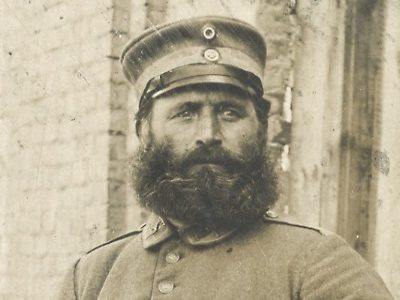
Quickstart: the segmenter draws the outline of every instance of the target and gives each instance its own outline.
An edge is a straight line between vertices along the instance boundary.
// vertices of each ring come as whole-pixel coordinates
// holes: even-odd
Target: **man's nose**
[[[196,144],[200,146],[201,145],[206,145],[213,146],[222,144],[220,133],[219,123],[217,117],[211,112],[204,112],[199,120],[196,140]]]

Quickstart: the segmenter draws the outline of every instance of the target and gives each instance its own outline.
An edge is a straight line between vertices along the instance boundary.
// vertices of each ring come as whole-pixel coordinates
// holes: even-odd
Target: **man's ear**
[[[262,99],[263,106],[262,108],[265,112],[267,116],[270,112],[271,108],[271,102],[267,99],[264,97]]]
[[[146,117],[144,120],[137,120],[136,123],[136,134],[138,138],[141,145],[148,145],[150,141],[150,125]]]

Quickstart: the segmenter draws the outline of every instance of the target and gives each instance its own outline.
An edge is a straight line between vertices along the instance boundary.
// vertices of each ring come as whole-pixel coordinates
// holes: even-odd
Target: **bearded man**
[[[270,209],[277,199],[276,176],[266,154],[266,136],[269,105],[263,98],[262,78],[266,56],[266,47],[262,36],[251,26],[238,20],[220,17],[200,17],[151,28],[126,46],[121,57],[124,74],[140,93],[136,128],[141,144],[133,168],[133,185],[138,195],[139,202],[153,213],[147,223],[138,230],[101,245],[90,251],[76,263],[66,279],[60,298],[66,299],[392,299],[383,282],[367,263],[341,239],[334,234],[277,218]]]

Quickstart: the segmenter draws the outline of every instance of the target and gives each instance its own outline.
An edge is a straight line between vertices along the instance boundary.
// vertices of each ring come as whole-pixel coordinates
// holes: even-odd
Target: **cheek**
[[[226,147],[235,152],[242,152],[245,147],[258,143],[259,133],[259,124],[249,121],[247,122],[241,122],[224,126],[223,131],[223,135],[224,139],[223,141]]]
[[[170,146],[173,151],[176,155],[180,156],[184,154],[188,151],[193,144],[193,140],[195,135],[195,131],[192,127],[188,126],[170,126],[166,124],[162,124],[164,125],[156,126],[152,127],[153,131],[153,136],[156,142],[160,144],[166,144]]]

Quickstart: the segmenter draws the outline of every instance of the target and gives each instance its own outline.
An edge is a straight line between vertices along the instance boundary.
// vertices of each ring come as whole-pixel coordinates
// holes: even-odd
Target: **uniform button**
[[[166,262],[172,264],[178,262],[180,258],[180,255],[179,254],[174,252],[171,252],[166,255]]]
[[[278,218],[278,215],[275,211],[271,210],[267,210],[265,213],[266,217],[273,218]]]
[[[163,281],[159,283],[158,287],[159,291],[163,294],[167,294],[171,292],[174,288],[174,284],[170,281]]]

